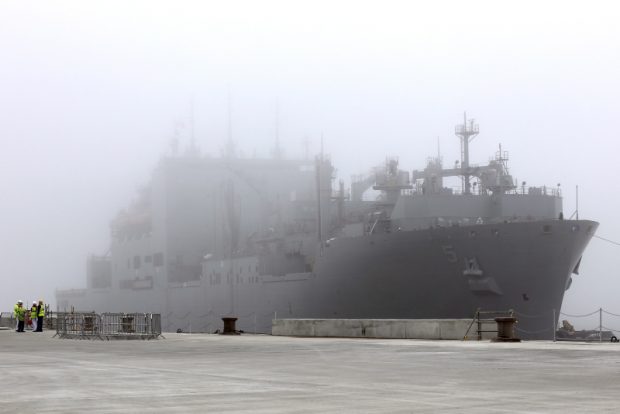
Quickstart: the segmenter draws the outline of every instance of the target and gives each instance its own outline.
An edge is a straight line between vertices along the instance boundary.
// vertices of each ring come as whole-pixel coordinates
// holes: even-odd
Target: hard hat
[[[18,300],[17,303],[21,304],[24,302],[22,300]]]
[[[34,302],[33,300],[33,304],[37,304],[37,303],[36,299]]]

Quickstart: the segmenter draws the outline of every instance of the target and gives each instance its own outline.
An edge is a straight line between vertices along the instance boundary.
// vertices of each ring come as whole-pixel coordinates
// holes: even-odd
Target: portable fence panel
[[[95,313],[57,313],[57,326],[56,333],[61,337],[76,337],[87,338],[91,337],[108,338],[137,338],[148,339],[155,338],[161,335],[161,318],[159,314],[130,313],[104,313],[100,315]]]

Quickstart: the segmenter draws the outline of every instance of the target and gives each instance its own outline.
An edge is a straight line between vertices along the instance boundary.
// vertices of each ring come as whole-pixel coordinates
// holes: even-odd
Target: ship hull
[[[270,332],[272,318],[370,318],[375,319],[458,318],[472,318],[477,310],[514,311],[519,321],[516,334],[525,339],[551,339],[569,280],[598,224],[590,221],[539,220],[541,221],[489,224],[455,227],[441,227],[412,231],[402,231],[357,237],[336,238],[321,244],[311,272],[276,276],[259,276],[248,271],[214,285],[206,275],[193,286],[158,288],[137,292],[101,291],[88,291],[80,298],[70,299],[77,309],[144,311],[158,311],[162,314],[164,330],[214,331],[221,326],[221,316],[232,315],[239,317],[237,328],[249,332]],[[234,262],[222,261],[221,266],[234,268]]]
[[[271,282],[263,292],[268,308],[257,309],[258,304],[240,291],[236,298],[238,304],[254,303],[254,311],[271,311],[276,318],[471,318],[477,310],[514,311],[519,320],[517,334],[528,339],[552,338],[565,291],[572,273],[597,226],[593,221],[545,221],[428,229],[420,231],[401,232],[353,238],[334,239],[327,243],[318,257],[315,273],[306,280],[289,280],[284,276],[280,282]],[[239,305],[236,312],[242,315],[253,313],[253,308]],[[467,272],[471,260],[475,260],[478,272]],[[268,327],[261,324],[260,330]]]

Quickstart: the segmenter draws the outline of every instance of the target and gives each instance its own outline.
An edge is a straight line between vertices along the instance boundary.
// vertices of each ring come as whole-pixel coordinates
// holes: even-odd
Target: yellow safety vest
[[[40,304],[39,307],[40,305],[39,314],[38,312],[38,317],[44,317],[45,315],[45,308],[44,304]]]
[[[22,307],[16,307],[15,310],[16,318],[20,321],[24,321],[26,309]]]

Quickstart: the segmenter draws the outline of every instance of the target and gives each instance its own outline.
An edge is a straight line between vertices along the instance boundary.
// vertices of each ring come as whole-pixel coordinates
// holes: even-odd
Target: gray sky
[[[318,151],[321,132],[341,178],[363,172],[389,155],[398,156],[406,169],[422,168],[427,157],[435,154],[438,136],[447,165],[459,158],[459,143],[452,130],[465,109],[480,125],[481,133],[472,144],[471,161],[485,163],[500,143],[510,152],[512,174],[531,185],[563,186],[567,216],[574,210],[575,185],[580,185],[580,217],[601,221],[598,235],[620,241],[617,159],[620,153],[620,26],[617,22],[620,9],[612,2],[507,2],[315,1],[304,2],[178,1],[35,2],[7,1],[0,2],[0,206],[0,309],[9,310],[17,298],[28,300],[40,297],[53,302],[53,289],[85,286],[85,256],[106,251],[110,219],[131,200],[137,186],[145,181],[170,140],[176,120],[187,120],[193,95],[196,140],[205,152],[218,155],[226,138],[228,89],[232,94],[233,137],[245,155],[268,155],[274,141],[276,105],[279,101],[280,137],[288,156],[301,156],[305,135],[311,140],[311,151]],[[594,238],[565,301],[565,312],[580,313],[602,307],[620,314],[617,258],[620,248]]]

